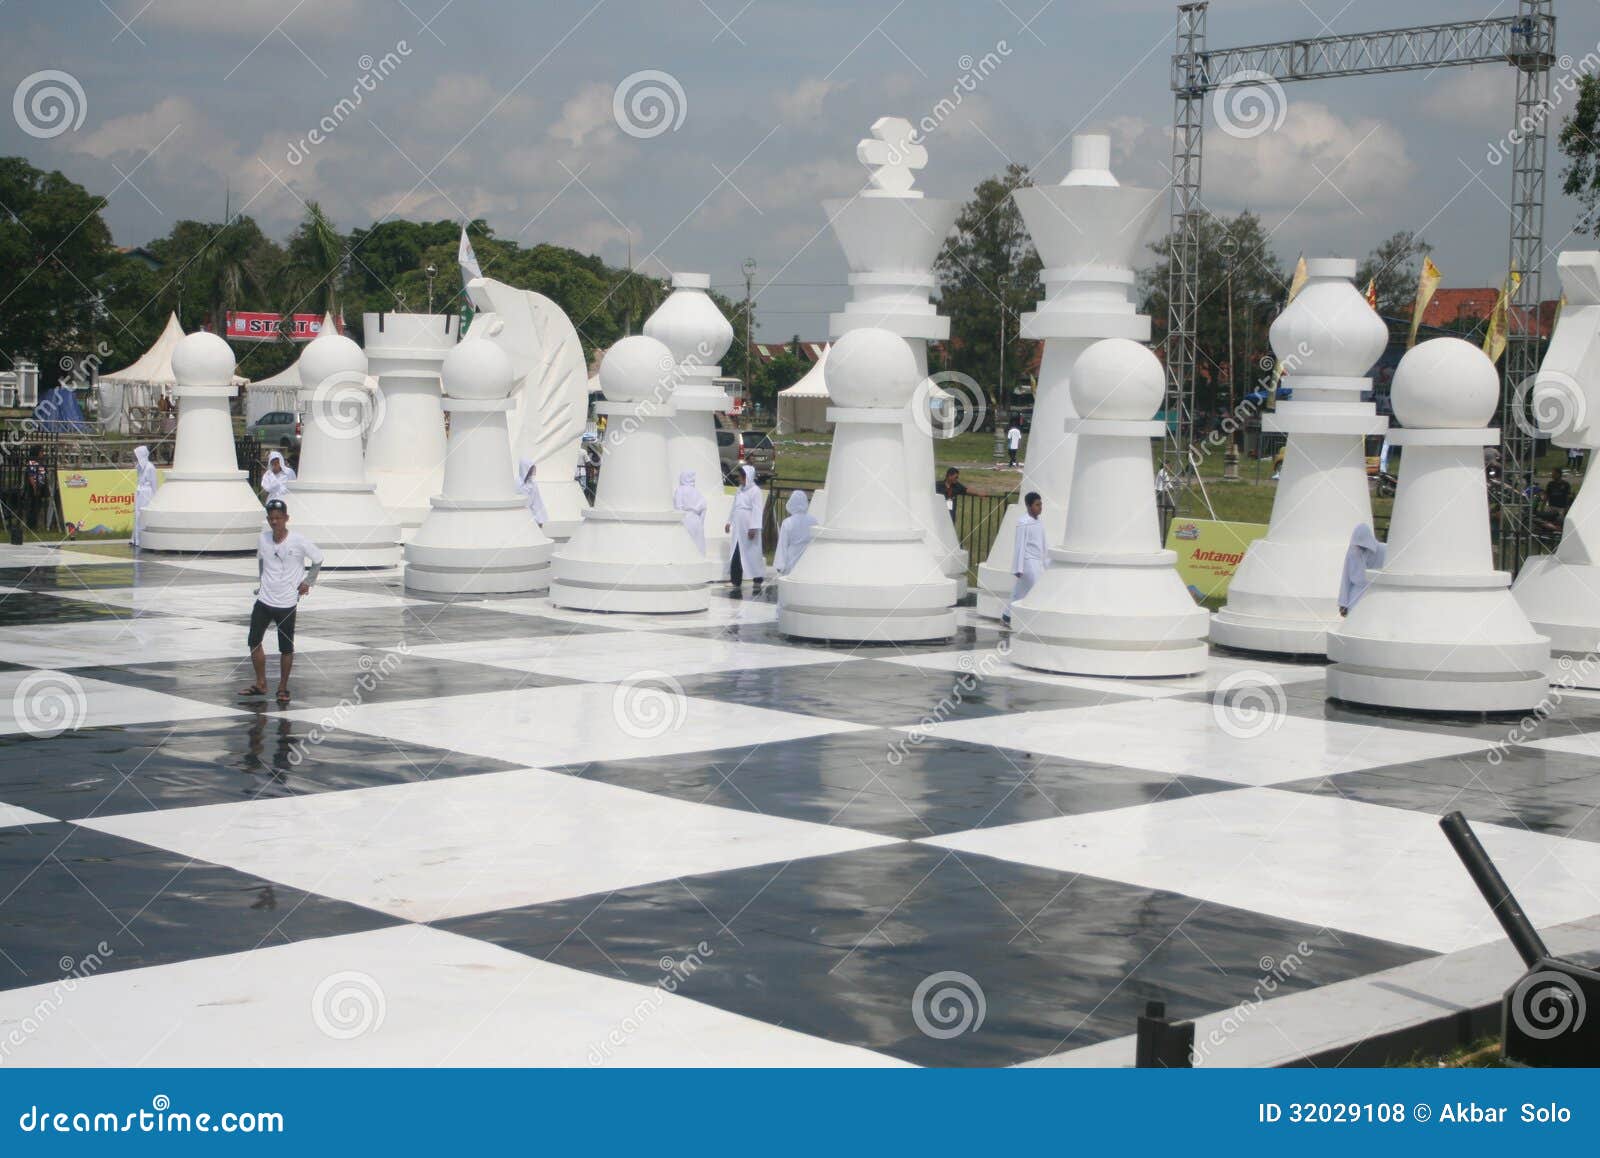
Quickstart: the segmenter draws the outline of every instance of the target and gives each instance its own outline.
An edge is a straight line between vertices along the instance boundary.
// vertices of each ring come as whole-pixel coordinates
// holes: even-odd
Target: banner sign
[[[131,469],[61,470],[56,472],[61,504],[61,516],[65,524],[76,528],[76,535],[130,535],[133,529],[134,501],[137,472]],[[158,484],[165,479],[165,470],[157,470]]]
[[[236,341],[278,341],[285,320],[282,315],[266,312],[231,311],[226,316],[227,338]],[[289,339],[296,342],[309,342],[320,334],[324,316],[316,314],[293,314],[290,319]]]
[[[1232,577],[1251,542],[1266,535],[1269,528],[1264,524],[1175,518],[1169,528],[1166,546],[1177,554],[1177,570],[1198,601],[1225,595]]]

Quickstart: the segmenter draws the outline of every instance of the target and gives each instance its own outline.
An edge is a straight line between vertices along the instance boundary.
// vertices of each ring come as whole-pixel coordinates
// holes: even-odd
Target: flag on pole
[[[1513,270],[1509,275],[1492,311],[1483,345],[1483,350],[1493,362],[1498,362],[1507,344],[1508,310],[1510,300],[1515,294],[1521,282],[1520,274]]]
[[[1369,306],[1375,311],[1377,310],[1378,301],[1377,296],[1376,282],[1375,277],[1370,278],[1365,291],[1366,300]]]
[[[1415,344],[1424,315],[1441,280],[1442,275],[1430,257],[1425,256],[1419,277],[1411,324],[1406,349],[1412,348]]]
[[[458,250],[458,262],[462,275],[464,288],[469,281],[483,276],[468,236],[465,224],[462,225]]]

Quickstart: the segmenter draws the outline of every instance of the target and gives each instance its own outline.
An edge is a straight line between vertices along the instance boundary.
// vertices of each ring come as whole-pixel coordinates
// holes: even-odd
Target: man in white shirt
[[[268,624],[276,626],[280,659],[280,676],[276,699],[281,706],[290,703],[289,679],[293,661],[295,618],[299,598],[308,593],[315,582],[324,559],[323,551],[300,534],[288,530],[288,510],[284,500],[273,498],[266,503],[266,514],[269,530],[262,533],[258,542],[258,578],[257,599],[252,610],[248,636],[248,645],[254,673],[254,684],[239,691],[241,696],[264,696],[266,692],[266,659],[262,644]]]
[[[1016,525],[1013,565],[1015,581],[1011,602],[1007,604],[1002,620],[1009,625],[1011,619],[1011,608],[1014,603],[1028,594],[1047,565],[1047,544],[1040,516],[1042,512],[1042,497],[1036,492],[1029,492],[1025,498],[1025,512]]]
[[[1022,432],[1014,421],[1006,432],[1006,439],[1009,461],[1008,466],[1017,467],[1017,456],[1022,442]]]

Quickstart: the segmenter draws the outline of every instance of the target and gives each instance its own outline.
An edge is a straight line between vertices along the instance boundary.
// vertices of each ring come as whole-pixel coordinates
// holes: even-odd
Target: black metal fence
[[[1004,495],[989,495],[970,492],[957,498],[953,515],[957,539],[969,555],[968,580],[975,584],[979,565],[987,558],[1008,506],[1018,500],[1018,493],[1014,490]],[[778,530],[787,513],[786,507],[790,495],[798,488],[809,494],[820,488],[818,483],[773,479],[768,486],[763,519],[763,541],[770,547],[776,546]],[[929,493],[934,494],[933,484],[930,480]]]

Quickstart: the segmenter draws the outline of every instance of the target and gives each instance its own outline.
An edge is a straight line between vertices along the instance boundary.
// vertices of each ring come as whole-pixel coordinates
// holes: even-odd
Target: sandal
[[[286,706],[291,702],[291,697],[288,689],[279,689],[276,695],[276,701],[279,705]]]
[[[257,685],[252,685],[248,687],[240,689],[237,693],[238,697],[263,697],[267,695],[267,691],[264,687]]]

